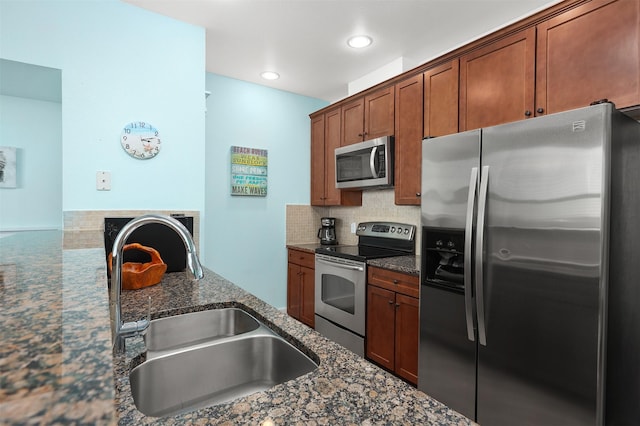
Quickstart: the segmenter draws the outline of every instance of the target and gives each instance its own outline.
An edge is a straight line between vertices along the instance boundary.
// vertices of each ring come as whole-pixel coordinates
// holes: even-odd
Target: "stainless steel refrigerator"
[[[421,218],[422,226],[419,373],[418,388],[482,425],[549,425],[640,424],[640,199],[640,125],[607,103],[561,113],[423,141]]]

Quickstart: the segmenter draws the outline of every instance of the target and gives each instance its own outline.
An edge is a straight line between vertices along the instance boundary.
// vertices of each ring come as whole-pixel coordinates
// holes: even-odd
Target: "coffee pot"
[[[339,243],[336,238],[335,227],[335,223],[336,219],[329,217],[322,217],[321,220],[321,227],[318,231],[318,237],[322,245],[335,245]]]

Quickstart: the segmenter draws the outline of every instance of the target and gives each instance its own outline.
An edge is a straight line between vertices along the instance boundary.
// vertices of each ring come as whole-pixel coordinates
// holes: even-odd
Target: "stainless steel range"
[[[358,225],[356,233],[359,238],[357,246],[329,246],[316,249],[315,262],[315,322],[316,330],[333,341],[341,344],[360,356],[364,356],[365,321],[366,317],[366,286],[367,276],[366,261],[370,259],[415,254],[415,233],[416,229],[414,225],[392,222],[363,222]]]

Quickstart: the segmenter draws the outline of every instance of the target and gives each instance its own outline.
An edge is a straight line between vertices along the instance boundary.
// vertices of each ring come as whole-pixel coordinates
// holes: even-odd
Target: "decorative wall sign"
[[[16,188],[17,182],[17,168],[16,153],[17,149],[14,147],[0,147],[0,188]]]
[[[235,146],[231,146],[231,195],[250,196],[267,196],[267,175],[268,157],[267,150],[261,149]]]

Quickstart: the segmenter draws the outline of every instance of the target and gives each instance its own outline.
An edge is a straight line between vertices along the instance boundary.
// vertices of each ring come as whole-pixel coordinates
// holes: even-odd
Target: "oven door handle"
[[[360,266],[347,265],[340,263],[328,261],[321,259],[316,258],[316,262],[322,263],[328,265],[344,269],[359,271],[364,271],[364,267]]]

